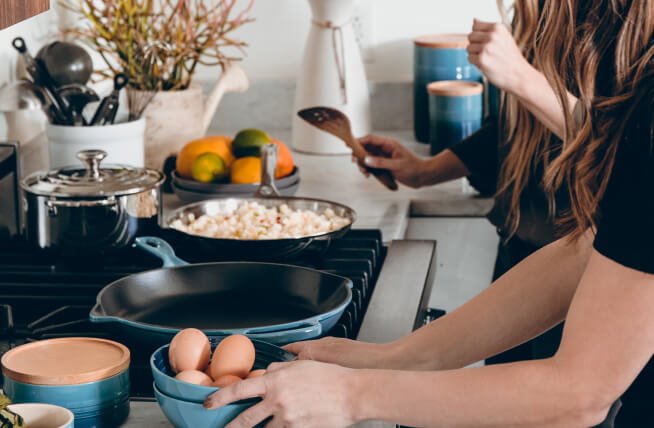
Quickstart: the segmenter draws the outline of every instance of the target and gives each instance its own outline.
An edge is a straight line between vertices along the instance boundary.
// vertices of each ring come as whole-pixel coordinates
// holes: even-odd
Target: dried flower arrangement
[[[181,90],[189,87],[198,64],[224,66],[228,61],[239,60],[247,43],[230,37],[233,31],[252,20],[248,15],[255,0],[249,0],[244,8],[237,11],[236,4],[245,0],[61,0],[64,7],[77,13],[88,21],[77,28],[68,29],[67,33],[97,50],[107,64],[108,69],[100,72],[109,77],[122,72],[128,76],[130,89],[149,92]]]

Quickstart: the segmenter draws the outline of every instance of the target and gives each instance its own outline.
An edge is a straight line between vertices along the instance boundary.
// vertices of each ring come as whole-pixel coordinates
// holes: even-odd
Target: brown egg
[[[266,373],[266,370],[264,369],[257,369],[259,370],[254,370],[250,372],[247,376],[247,380],[248,379],[254,378],[262,376]]]
[[[188,371],[183,371],[177,374],[175,378],[182,381],[198,385],[211,386],[213,382],[211,378],[204,373],[200,371],[194,370],[186,370]]]
[[[222,376],[212,383],[214,387],[223,388],[233,384],[241,381],[242,380],[239,376],[229,375],[226,375]]]
[[[210,367],[211,371],[211,377],[217,380],[223,376],[229,374],[243,378],[247,376],[252,368],[255,360],[255,349],[251,340],[243,335],[233,335],[224,339],[219,343],[214,352]]]
[[[175,336],[171,342],[169,349],[169,362],[171,367],[175,373],[190,370],[204,371],[209,363],[211,352],[211,348],[210,343],[206,335],[201,330],[190,328],[181,331]]]

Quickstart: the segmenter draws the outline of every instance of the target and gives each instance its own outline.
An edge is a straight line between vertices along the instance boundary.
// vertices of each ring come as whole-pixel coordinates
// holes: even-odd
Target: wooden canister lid
[[[467,96],[481,94],[483,91],[483,86],[481,83],[477,82],[458,80],[451,81],[441,81],[433,82],[427,85],[427,89],[430,94],[444,96]]]
[[[436,34],[420,36],[414,39],[415,46],[418,46],[436,49],[464,49],[468,46],[469,42],[466,34],[452,33],[446,34]]]
[[[120,343],[104,339],[78,337],[43,340],[19,346],[9,351],[3,355],[1,360],[3,375],[19,382],[36,385],[72,385],[103,380],[123,372],[128,369],[130,361],[130,350]]]

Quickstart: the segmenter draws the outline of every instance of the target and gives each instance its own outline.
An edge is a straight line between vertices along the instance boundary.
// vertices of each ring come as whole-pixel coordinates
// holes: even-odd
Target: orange
[[[223,159],[226,168],[229,168],[234,161],[234,157],[231,151],[231,138],[227,136],[208,136],[187,143],[182,149],[177,156],[176,169],[180,176],[191,179],[192,175],[193,161],[200,155],[206,153],[215,153]]]
[[[231,170],[231,182],[235,184],[250,184],[259,183],[261,180],[261,172],[262,166],[260,157],[248,156],[234,160]]]
[[[292,154],[290,148],[282,142],[274,138],[270,140],[278,146],[278,160],[275,174],[277,178],[281,178],[291,174],[294,168],[294,162]]]

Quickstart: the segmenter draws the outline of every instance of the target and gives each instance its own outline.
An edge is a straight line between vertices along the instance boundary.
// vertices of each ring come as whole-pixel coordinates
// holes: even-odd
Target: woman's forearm
[[[596,423],[597,414],[603,409],[589,409],[585,403],[583,380],[571,378],[568,374],[558,368],[553,359],[540,360],[438,372],[414,372],[383,370],[356,370],[354,382],[357,399],[353,413],[356,420],[383,420],[409,426],[442,427],[473,427],[590,426]]]
[[[564,317],[590,254],[592,237],[588,233],[576,245],[564,240],[556,241],[533,254],[496,281],[487,289],[456,310],[388,346],[387,368],[425,370],[459,368],[496,354],[519,344],[539,334],[560,322]]]
[[[565,138],[565,117],[563,108],[555,92],[544,75],[532,66],[525,62],[522,70],[520,74],[521,78],[517,81],[515,86],[511,91],[520,101],[540,122],[561,139]],[[568,108],[572,111],[579,100],[567,91],[568,101]]]
[[[422,186],[429,186],[464,177],[470,173],[466,166],[450,149],[443,151],[436,155],[424,161],[421,187]]]

